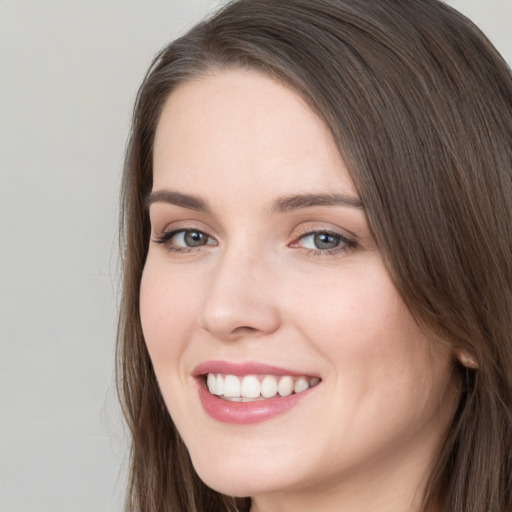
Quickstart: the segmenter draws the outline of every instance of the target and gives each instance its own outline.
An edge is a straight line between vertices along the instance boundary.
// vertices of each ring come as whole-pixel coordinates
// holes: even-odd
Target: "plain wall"
[[[117,300],[117,199],[123,156],[133,101],[139,84],[155,52],[222,2],[205,0],[129,1],[0,1],[0,415],[0,512],[93,512],[121,510],[125,481],[124,464],[126,444],[113,381],[114,353]],[[512,63],[512,0],[455,0],[448,2],[466,13],[483,29],[502,52],[508,62]]]

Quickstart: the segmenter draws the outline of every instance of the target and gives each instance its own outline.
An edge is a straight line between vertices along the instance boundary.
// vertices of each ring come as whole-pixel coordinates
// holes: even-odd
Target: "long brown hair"
[[[143,200],[152,187],[152,148],[156,127],[164,102],[178,84],[211,71],[233,68],[250,68],[272,76],[298,91],[330,128],[367,211],[369,224],[397,289],[418,321],[455,350],[464,350],[479,363],[476,370],[461,368],[460,401],[447,438],[437,455],[424,501],[424,511],[435,503],[444,512],[511,512],[512,500],[512,77],[506,64],[482,33],[465,17],[437,0],[239,0],[230,4],[158,53],[137,95],[122,187],[121,238],[123,261],[123,290],[118,333],[118,389],[133,440],[126,510],[141,512],[247,510],[251,500],[223,496],[206,487],[199,479],[162,400],[142,334],[139,313],[139,287],[149,241],[149,223]]]

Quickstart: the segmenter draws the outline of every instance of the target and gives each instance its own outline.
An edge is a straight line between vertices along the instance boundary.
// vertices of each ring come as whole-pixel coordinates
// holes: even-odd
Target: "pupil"
[[[338,246],[339,242],[338,238],[332,234],[324,233],[320,233],[315,235],[314,240],[315,246],[319,249],[332,249]]]
[[[196,231],[187,231],[185,234],[185,241],[187,245],[193,247],[198,246],[205,245],[206,241],[206,237],[205,237],[204,233],[203,233]]]

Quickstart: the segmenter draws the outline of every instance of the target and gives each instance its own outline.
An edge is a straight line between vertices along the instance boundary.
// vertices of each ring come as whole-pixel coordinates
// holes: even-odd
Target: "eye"
[[[296,241],[291,244],[291,247],[305,249],[309,251],[313,254],[326,255],[333,254],[339,251],[345,251],[354,248],[357,244],[353,241],[338,233],[330,231],[313,231],[300,236]]]
[[[321,250],[330,250],[334,249],[343,243],[342,236],[334,233],[326,232],[314,232],[316,233],[311,233],[300,238],[303,247],[305,248]]]
[[[176,233],[169,241],[172,241],[175,245],[191,247],[196,247],[208,244],[208,236],[204,233],[200,231],[192,230],[183,230]]]
[[[173,230],[165,233],[160,237],[155,240],[156,243],[164,245],[168,250],[175,251],[184,251],[208,245],[216,245],[216,241],[206,233],[202,231],[194,229],[182,229],[178,230]]]

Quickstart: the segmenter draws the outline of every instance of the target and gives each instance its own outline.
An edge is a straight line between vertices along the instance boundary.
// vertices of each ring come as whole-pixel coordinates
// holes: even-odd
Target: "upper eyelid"
[[[305,236],[312,234],[319,233],[329,233],[340,236],[344,238],[355,242],[358,240],[358,236],[351,231],[341,227],[332,225],[326,226],[326,223],[321,222],[317,223],[313,222],[311,223],[303,223],[307,225],[299,227],[298,231],[296,227],[292,234],[290,238],[298,239]]]
[[[179,228],[173,229],[165,230],[159,235],[152,236],[152,242],[163,247],[169,252],[185,254],[200,251],[205,247],[209,247],[218,245],[218,241],[207,233],[205,231],[193,228]],[[207,241],[206,243],[195,246],[191,246],[184,244],[177,243],[171,241],[174,237],[180,234],[183,234],[187,231],[193,231],[200,232],[206,235]],[[209,243],[212,239],[214,243]]]
[[[160,222],[160,220],[151,221],[151,231],[154,236],[162,236],[167,233],[174,232],[192,230],[200,231],[215,239],[217,237],[211,233],[216,232],[207,225],[200,221],[194,220],[175,220],[167,222]]]
[[[296,243],[302,240],[317,234],[325,234],[333,236],[340,239],[343,243],[353,245],[357,243],[355,239],[347,236],[343,234],[336,231],[329,230],[325,230],[319,229],[321,230],[316,230],[308,231],[300,235],[295,237],[292,243]]]
[[[288,244],[310,235],[317,233],[329,233],[355,243],[360,239],[356,234],[349,230],[340,226],[322,220],[318,221],[311,220],[302,222],[294,227],[288,236]],[[159,238],[166,237],[172,233],[174,235],[181,231],[196,230],[201,232],[213,239],[218,243],[222,237],[215,229],[199,220],[175,220],[165,223],[161,223],[157,220],[151,224],[152,238]]]
[[[217,239],[208,232],[208,231],[194,227],[178,227],[176,228],[166,229],[162,230],[161,234],[156,236],[160,238],[171,238],[176,235],[183,232],[192,231],[199,232],[214,240]]]
[[[352,250],[360,247],[360,239],[350,231],[337,226],[335,227],[331,224],[328,228],[323,222],[324,226],[315,225],[313,222],[313,225],[307,223],[299,229],[299,233],[295,232],[290,242],[288,242],[288,246],[295,249],[299,249],[301,248],[308,251],[315,251],[320,254],[332,254],[349,250]],[[326,234],[331,235],[339,239],[339,243],[335,248],[327,249],[316,249],[304,247],[301,247],[301,241],[317,234]]]
[[[167,246],[169,252],[173,246],[173,251],[180,252],[187,252],[196,251],[208,246],[215,246],[219,244],[217,240],[206,232],[193,228],[178,228],[165,231],[159,236],[153,238],[153,242],[160,245]],[[302,240],[316,234],[322,233],[332,235],[339,239],[340,244],[333,248],[329,249],[324,249],[302,248],[310,252],[328,254],[332,254],[352,249],[358,246],[358,243],[335,231],[322,229],[306,231],[298,236],[295,236],[292,242],[288,242],[287,246],[291,248],[295,245],[296,248],[301,248],[297,244]],[[173,243],[170,241],[177,235],[187,231],[195,231],[200,232],[206,236],[208,240],[213,240],[213,244],[208,243],[197,246],[190,246]]]
[[[207,212],[200,209],[196,211],[163,202],[154,202],[149,205],[147,212],[152,232],[162,232],[168,230],[167,226],[177,225],[186,228],[190,227],[213,232],[218,225],[216,218]]]

